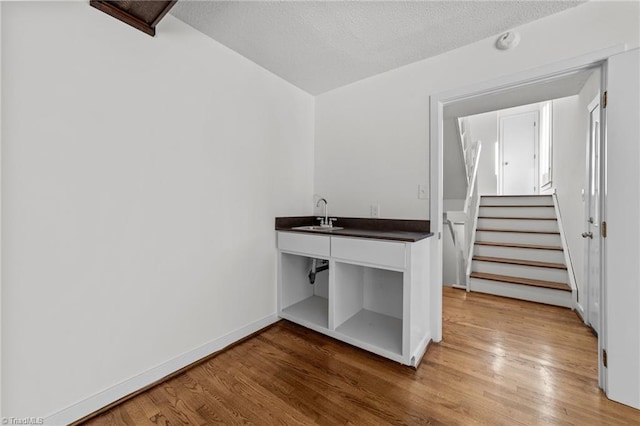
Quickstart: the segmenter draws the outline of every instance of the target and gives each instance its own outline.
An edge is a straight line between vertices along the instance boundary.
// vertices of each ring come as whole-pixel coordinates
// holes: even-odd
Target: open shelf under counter
[[[405,365],[417,366],[431,338],[428,275],[430,259],[429,248],[436,241],[428,238],[431,234],[421,228],[425,224],[406,221],[375,222],[382,229],[366,229],[366,225],[374,225],[366,221],[364,229],[349,229],[349,223],[363,224],[361,219],[345,219],[343,235],[341,230],[313,233],[293,233],[292,227],[303,226],[307,218],[290,218],[285,223],[275,224],[287,228],[278,230],[277,236],[278,260],[278,312],[280,317]]]
[[[312,324],[325,329],[328,328],[328,299],[317,295],[314,295],[310,297],[292,305],[282,310],[281,316],[286,319],[305,324]]]
[[[366,309],[362,309],[335,329],[336,332],[357,341],[373,347],[378,348],[401,357],[402,355],[402,320],[397,318],[372,311]]]

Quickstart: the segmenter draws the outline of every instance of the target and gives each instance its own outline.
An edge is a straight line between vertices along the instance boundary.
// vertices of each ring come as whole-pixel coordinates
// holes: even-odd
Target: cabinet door
[[[406,265],[406,244],[399,242],[384,241],[369,239],[360,239],[337,237],[331,237],[331,246],[332,258],[355,261],[373,265],[378,265],[393,268],[404,269]]]
[[[330,237],[328,236],[312,235],[300,233],[286,232],[278,232],[277,243],[279,249],[296,253],[319,256],[322,257],[329,257],[330,253]]]

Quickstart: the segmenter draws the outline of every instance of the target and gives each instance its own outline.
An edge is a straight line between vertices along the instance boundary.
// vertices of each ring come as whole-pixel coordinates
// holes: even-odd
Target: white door
[[[602,313],[605,320],[602,324],[600,343],[607,352],[608,367],[604,369],[601,383],[609,399],[640,409],[640,169],[640,62],[640,50],[636,49],[610,57],[607,63],[607,80],[608,104],[604,109],[606,122],[605,165],[603,191],[604,202],[603,219],[607,224],[607,237],[602,239],[602,248],[604,256],[603,275]]]
[[[500,117],[500,137],[501,165],[500,178],[502,195],[524,195],[537,194],[537,165],[536,154],[538,139],[538,112],[530,112]]]
[[[601,259],[600,252],[601,241],[600,218],[600,190],[601,150],[600,105],[599,96],[589,105],[590,123],[590,130],[587,151],[587,175],[585,205],[585,231],[582,235],[585,240],[585,267],[587,322],[596,332],[600,333],[600,296],[601,286],[600,263]]]

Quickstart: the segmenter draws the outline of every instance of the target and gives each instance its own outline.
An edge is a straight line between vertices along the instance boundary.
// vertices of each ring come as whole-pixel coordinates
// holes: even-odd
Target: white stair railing
[[[467,183],[467,191],[463,211],[445,211],[445,221],[450,231],[454,244],[456,256],[456,275],[457,285],[465,287],[468,291],[470,269],[473,252],[473,240],[479,200],[476,183],[481,147],[481,141],[471,141],[468,122],[467,118],[459,118],[457,121],[465,168]]]
[[[480,198],[478,192],[476,183],[481,149],[481,142],[477,140],[477,148],[475,160],[473,166],[471,181],[465,202],[464,210],[467,219],[464,226],[465,234],[465,256],[462,261],[465,269],[464,282],[465,287],[469,292],[469,278],[471,271],[475,238],[475,229],[476,229]]]

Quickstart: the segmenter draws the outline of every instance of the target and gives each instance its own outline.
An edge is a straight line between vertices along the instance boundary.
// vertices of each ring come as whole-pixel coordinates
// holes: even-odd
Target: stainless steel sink
[[[329,231],[340,230],[344,228],[342,227],[330,227],[315,225],[311,225],[307,226],[303,226],[290,228],[294,230],[316,231]]]

